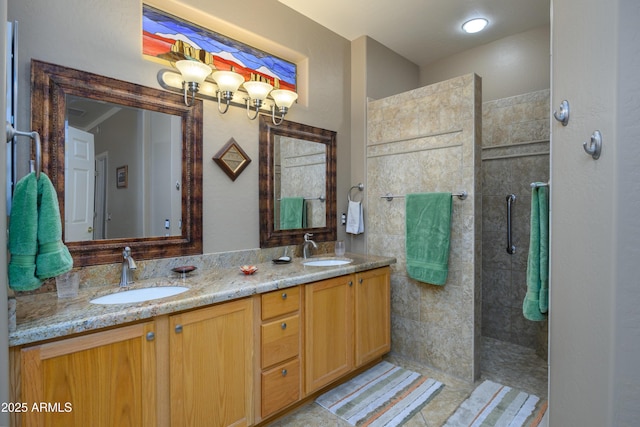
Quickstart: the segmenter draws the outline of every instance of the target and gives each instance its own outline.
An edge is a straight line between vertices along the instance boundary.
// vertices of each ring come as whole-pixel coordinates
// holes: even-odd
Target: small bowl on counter
[[[255,265],[242,265],[240,268],[241,271],[246,275],[251,275],[255,273],[258,269]]]

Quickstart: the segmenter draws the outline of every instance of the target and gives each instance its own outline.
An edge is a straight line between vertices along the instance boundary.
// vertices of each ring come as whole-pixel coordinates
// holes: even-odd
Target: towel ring
[[[364,189],[364,184],[360,183],[358,184],[353,186],[349,189],[348,196],[348,201],[353,201],[352,196],[351,198],[351,193],[353,189],[357,189],[362,192]]]

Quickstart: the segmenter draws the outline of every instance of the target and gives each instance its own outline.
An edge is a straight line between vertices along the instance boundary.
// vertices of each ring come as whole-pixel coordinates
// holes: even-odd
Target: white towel
[[[347,217],[346,232],[352,234],[360,234],[364,232],[363,210],[361,202],[349,201]]]

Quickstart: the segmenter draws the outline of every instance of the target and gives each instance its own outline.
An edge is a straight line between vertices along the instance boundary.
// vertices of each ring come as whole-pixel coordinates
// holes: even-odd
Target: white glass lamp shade
[[[244,82],[243,86],[252,100],[258,100],[263,101],[271,91],[274,87],[268,83],[257,81],[248,81]]]
[[[237,73],[230,71],[217,71],[212,74],[212,77],[218,86],[218,89],[222,92],[236,92],[239,87],[244,81],[244,77]]]
[[[271,91],[271,95],[275,102],[278,107],[280,108],[284,107],[288,109],[295,102],[298,97],[298,93],[287,90],[279,89]]]
[[[190,83],[195,83],[202,84],[207,76],[212,73],[212,69],[207,65],[198,61],[190,60],[181,60],[176,62],[176,67],[180,72],[184,81]]]

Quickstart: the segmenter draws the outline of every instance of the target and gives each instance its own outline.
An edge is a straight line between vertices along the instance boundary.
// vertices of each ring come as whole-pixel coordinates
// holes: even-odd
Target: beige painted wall
[[[291,109],[286,119],[337,131],[338,178],[337,185],[339,200],[344,199],[349,181],[350,157],[350,123],[349,98],[350,42],[274,0],[247,0],[240,5],[232,1],[189,0],[190,7],[172,0],[152,0],[150,4],[194,22],[283,56],[289,54],[308,68],[308,78],[301,81],[302,92],[300,102]],[[8,19],[20,21],[20,89],[23,96],[19,105],[21,124],[29,123],[29,60],[34,58],[158,88],[156,75],[163,65],[143,59],[141,52],[141,2],[89,0],[32,1],[10,0],[8,6]],[[205,253],[252,248],[259,247],[258,184],[258,123],[247,119],[244,109],[232,108],[224,117],[218,113],[216,103],[205,101],[204,109],[203,188],[203,236]],[[232,137],[239,143],[253,161],[236,181],[232,181],[210,158]],[[344,228],[339,227],[339,236],[343,236]]]
[[[420,68],[420,85],[427,85],[469,73],[475,73],[482,77],[483,87],[483,102],[504,98],[550,88],[550,28],[547,26],[510,36],[446,58]]]
[[[640,127],[638,120],[640,109],[640,48],[637,21],[640,17],[640,4],[634,0],[552,0],[553,32],[552,105],[557,106],[565,98],[571,103],[571,118],[566,128],[553,119],[551,129],[551,209],[550,356],[549,418],[551,426],[636,426],[640,417],[640,367],[637,362],[640,349],[640,293],[638,270],[640,255],[640,224],[637,217],[640,207]],[[583,151],[582,145],[596,129],[601,131],[603,140],[602,153],[597,161]]]

